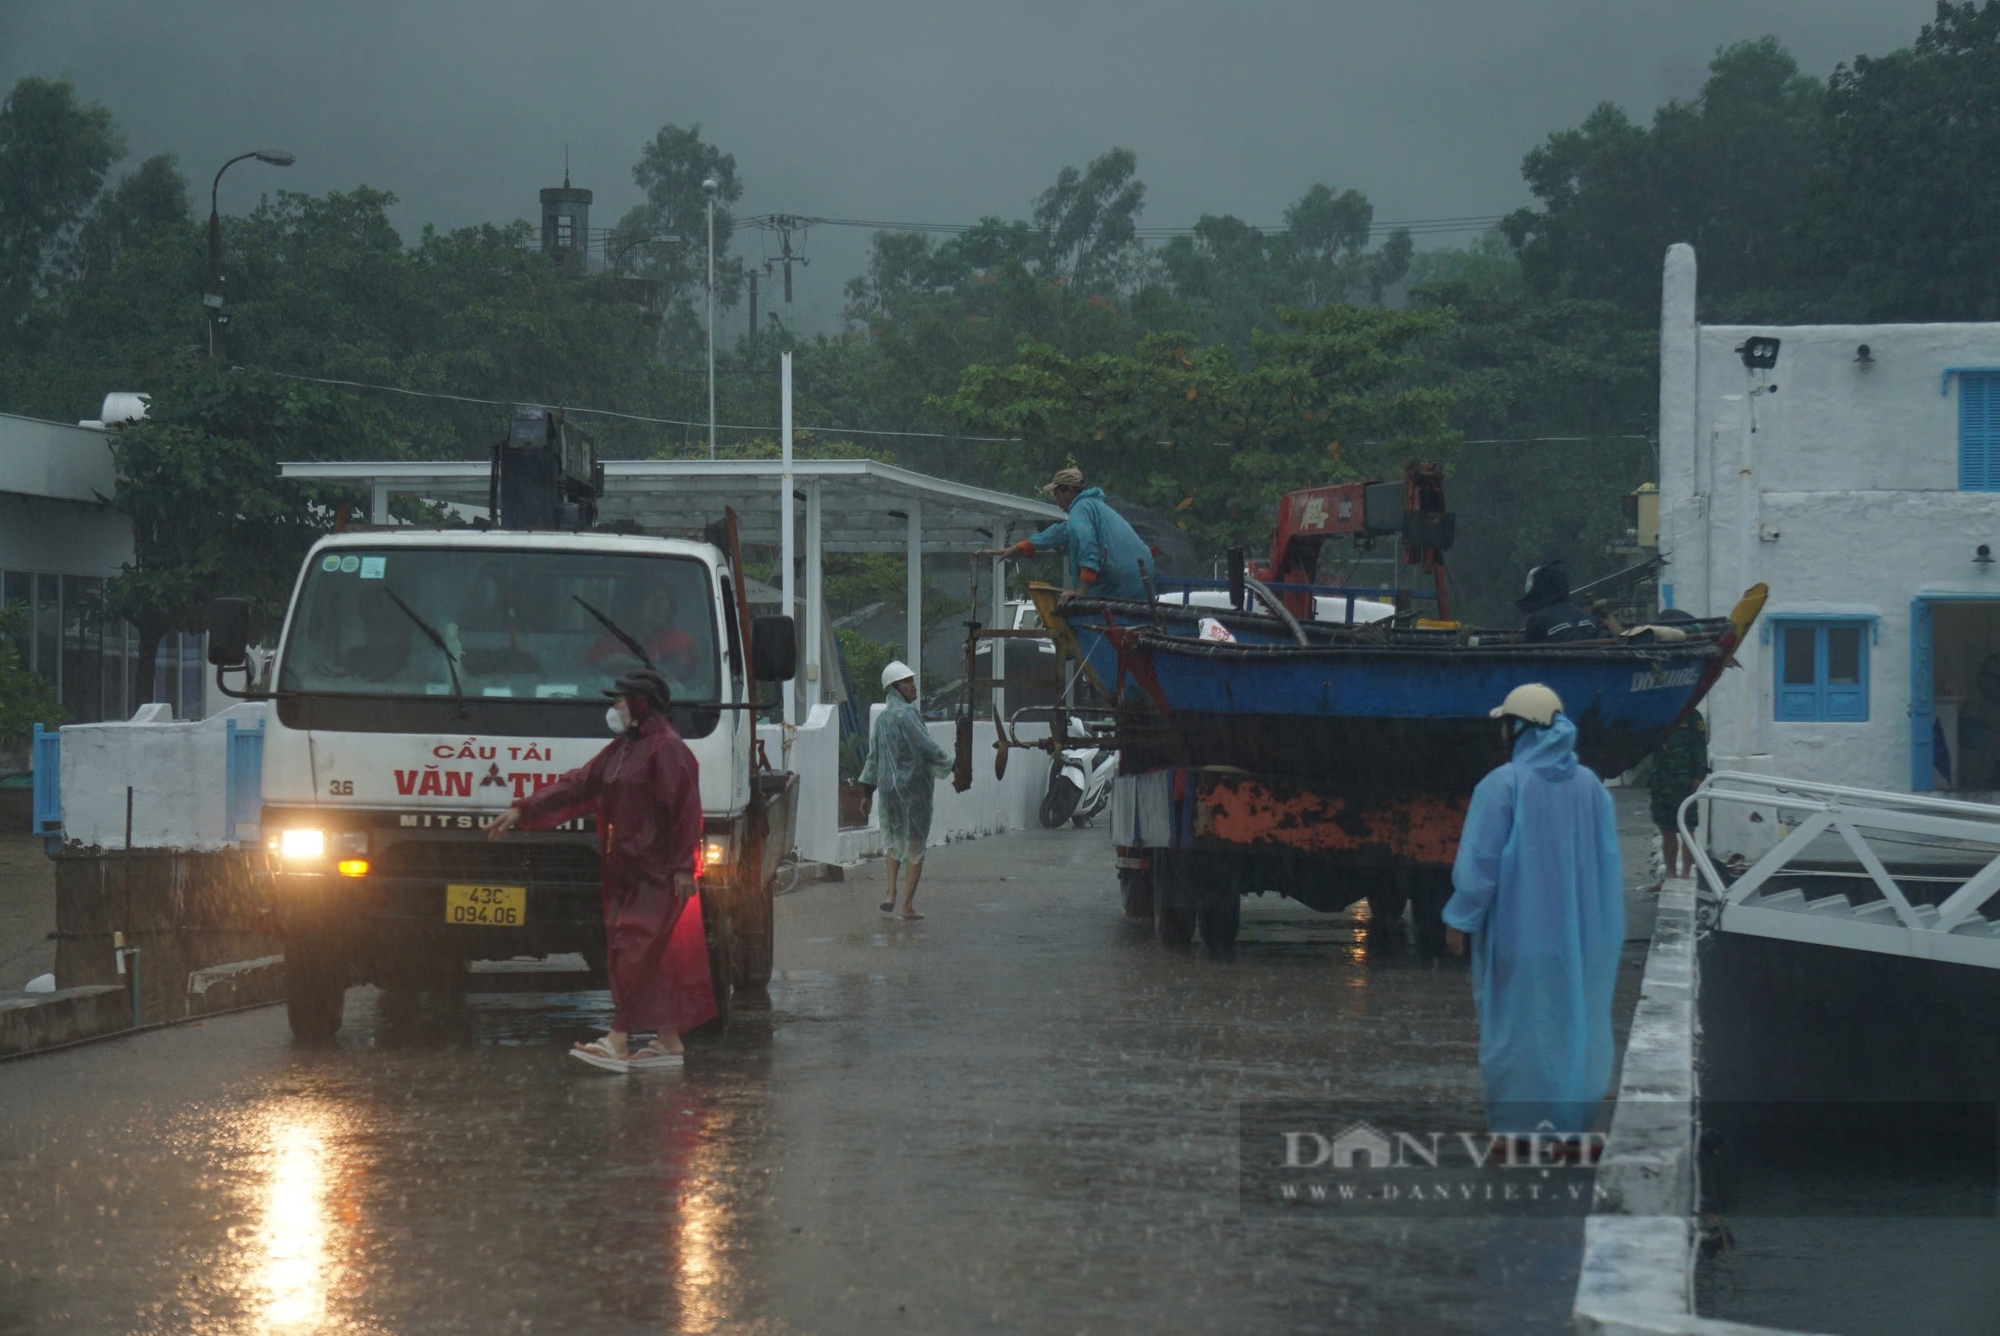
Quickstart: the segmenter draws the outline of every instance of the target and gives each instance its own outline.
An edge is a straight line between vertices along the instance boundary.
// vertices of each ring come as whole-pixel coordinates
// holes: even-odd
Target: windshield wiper
[[[620,627],[607,616],[578,595],[572,593],[572,598],[587,612],[603,625],[608,632],[619,640],[635,655],[640,659],[646,668],[656,670],[655,663],[639,642]]]
[[[443,635],[392,590],[385,585],[383,591],[416,626],[437,646],[446,659],[453,691],[453,697],[458,707],[457,717],[465,717],[466,707],[456,659]]]

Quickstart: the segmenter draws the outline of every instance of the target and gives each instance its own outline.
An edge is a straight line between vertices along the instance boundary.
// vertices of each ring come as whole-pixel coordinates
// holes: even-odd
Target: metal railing
[[[2000,927],[1981,913],[2000,893],[2000,807],[1934,797],[1846,787],[1773,776],[1726,771],[1713,773],[1681,805],[1676,820],[1708,892],[1721,903],[1722,930],[1918,958],[2000,968]],[[1694,839],[1687,817],[1697,804],[1704,804],[1712,839],[1717,806],[1746,808],[1786,830],[1775,844],[1731,879],[1725,879],[1707,848]],[[1956,885],[1941,901],[1915,903],[1886,865],[1874,842],[1899,844],[1925,871],[1901,874],[1900,882]],[[1830,834],[1855,864],[1853,870],[1791,866]],[[1771,887],[1778,881],[1830,879],[1837,887],[1815,898],[1798,886]],[[1858,902],[1836,885],[1855,885],[1866,898]]]

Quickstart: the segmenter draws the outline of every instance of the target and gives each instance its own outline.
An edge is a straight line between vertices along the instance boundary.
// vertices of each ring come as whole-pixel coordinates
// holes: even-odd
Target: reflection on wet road
[[[1102,831],[1017,833],[933,851],[917,926],[878,919],[879,868],[846,885],[812,886],[779,901],[779,971],[767,1006],[742,1010],[726,1037],[694,1041],[685,1072],[628,1077],[588,1072],[562,1052],[608,1017],[604,995],[478,995],[391,1027],[368,989],[355,991],[338,1045],[294,1048],[278,1008],[0,1066],[0,1332],[1009,1331],[1558,1331],[1567,1322],[1579,1229],[1470,1219],[1359,1222],[1243,1214],[1237,1207],[1236,1108],[1246,1099],[1476,1099],[1475,1031],[1464,973],[1417,960],[1405,939],[1267,897],[1249,902],[1235,962],[1163,950],[1120,916]]]

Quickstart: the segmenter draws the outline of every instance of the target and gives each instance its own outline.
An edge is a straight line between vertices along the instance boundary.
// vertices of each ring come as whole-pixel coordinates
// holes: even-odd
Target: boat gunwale
[[[1583,657],[1593,651],[1613,660],[1704,650],[1708,658],[1718,649],[1720,638],[1734,629],[1727,618],[1707,618],[1671,626],[1686,633],[1686,640],[1637,644],[1620,637],[1561,642],[1523,642],[1519,631],[1496,628],[1465,628],[1453,632],[1443,628],[1393,627],[1387,619],[1365,623],[1339,624],[1311,621],[1299,623],[1308,635],[1354,638],[1307,644],[1202,641],[1191,637],[1166,635],[1150,624],[1152,607],[1173,613],[1175,621],[1197,620],[1191,614],[1214,618],[1225,626],[1236,623],[1261,631],[1283,633],[1283,623],[1267,615],[1162,602],[1155,604],[1083,596],[1064,604],[1064,620],[1072,634],[1083,630],[1102,635],[1109,628],[1076,618],[1072,612],[1119,612],[1130,608],[1129,623],[1114,629],[1141,638],[1148,647],[1170,640],[1176,649],[1199,645],[1206,650],[1284,651],[1288,653],[1357,650],[1459,654],[1483,656],[1513,652],[1537,656],[1553,653],[1566,657]],[[1493,637],[1492,643],[1468,643],[1468,638]]]
[[[1205,658],[1270,659],[1282,660],[1333,656],[1450,658],[1504,661],[1635,663],[1662,659],[1707,662],[1725,652],[1717,640],[1702,638],[1673,643],[1626,646],[1604,641],[1488,645],[1354,644],[1255,644],[1202,641],[1161,634],[1145,628],[1128,628],[1128,650],[1192,655]]]

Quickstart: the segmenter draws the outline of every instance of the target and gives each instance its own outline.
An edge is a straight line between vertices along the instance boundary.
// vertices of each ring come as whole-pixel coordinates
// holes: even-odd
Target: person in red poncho
[[[499,839],[512,829],[548,829],[587,813],[595,816],[600,847],[608,973],[614,1012],[611,1030],[600,1039],[575,1045],[570,1054],[588,1064],[613,1070],[675,1066],[683,1061],[680,1034],[715,1015],[705,950],[696,932],[674,933],[696,889],[696,857],[703,826],[696,759],[665,717],[670,688],[657,672],[645,668],[625,674],[606,692],[621,726],[618,736],[587,764],[515,803],[489,825],[488,839]],[[654,1032],[658,1037],[635,1053],[629,1046],[631,1034]]]

